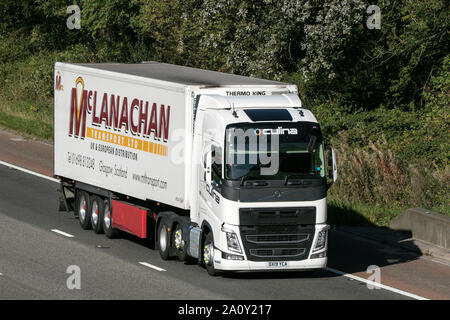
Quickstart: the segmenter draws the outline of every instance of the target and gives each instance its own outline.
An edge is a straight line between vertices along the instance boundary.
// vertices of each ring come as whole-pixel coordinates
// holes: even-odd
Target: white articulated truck
[[[196,259],[212,275],[225,271],[308,270],[326,267],[327,258],[327,190],[337,177],[334,151],[324,145],[319,124],[311,112],[301,105],[296,85],[154,62],[135,64],[70,64],[57,62],[55,66],[54,127],[54,175],[61,180],[60,197],[61,210],[74,211],[82,227],[113,238],[119,229],[141,238],[153,238],[162,258]]]

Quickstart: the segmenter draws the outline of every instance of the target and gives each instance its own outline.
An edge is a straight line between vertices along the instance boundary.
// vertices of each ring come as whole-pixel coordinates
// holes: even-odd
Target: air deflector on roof
[[[282,109],[246,109],[244,111],[251,120],[256,122],[259,121],[292,121],[292,117],[289,112],[288,110]]]

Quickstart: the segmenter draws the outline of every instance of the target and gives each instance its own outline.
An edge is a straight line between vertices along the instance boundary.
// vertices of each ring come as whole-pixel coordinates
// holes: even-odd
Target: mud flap
[[[59,206],[58,211],[63,212],[63,211],[68,212],[73,211],[73,206],[74,196],[70,197],[71,192],[68,190],[61,184],[57,191],[58,191],[59,199]]]

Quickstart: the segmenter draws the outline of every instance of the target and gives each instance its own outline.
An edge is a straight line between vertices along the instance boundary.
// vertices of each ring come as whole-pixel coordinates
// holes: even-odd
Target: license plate
[[[286,261],[282,261],[280,262],[268,262],[268,267],[271,268],[281,268],[286,267],[288,266],[288,262]]]

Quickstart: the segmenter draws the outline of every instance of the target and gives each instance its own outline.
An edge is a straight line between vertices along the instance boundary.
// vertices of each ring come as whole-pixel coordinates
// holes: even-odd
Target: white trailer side
[[[188,140],[181,138],[191,136],[192,125],[188,119],[192,119],[192,108],[186,108],[187,86],[133,75],[92,68],[80,65],[56,63],[55,68],[56,77],[54,119],[55,132],[54,173],[59,176],[144,200],[149,199],[185,209],[187,208],[187,193],[186,186],[189,176],[184,157],[178,150],[190,150],[184,145]]]

